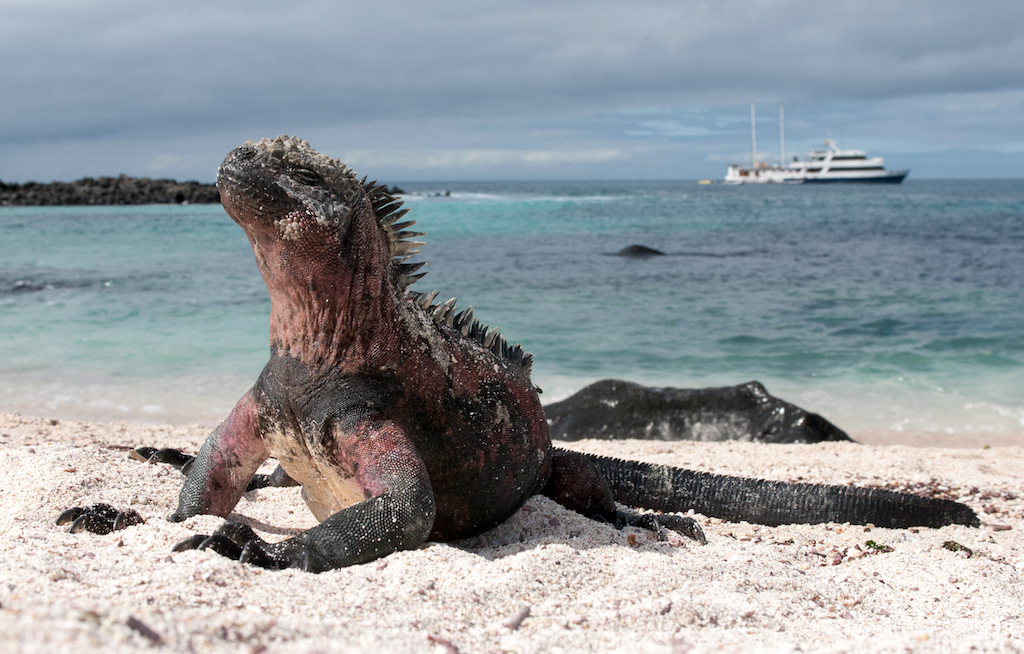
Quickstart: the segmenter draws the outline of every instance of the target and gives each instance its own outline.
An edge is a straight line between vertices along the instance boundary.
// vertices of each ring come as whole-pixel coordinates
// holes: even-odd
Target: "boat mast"
[[[783,104],[779,104],[780,136],[780,162],[783,169],[786,165],[785,150],[784,118]]]
[[[755,107],[755,103],[751,103],[751,125],[752,147],[752,169],[756,169],[757,162],[756,153],[756,130]]]

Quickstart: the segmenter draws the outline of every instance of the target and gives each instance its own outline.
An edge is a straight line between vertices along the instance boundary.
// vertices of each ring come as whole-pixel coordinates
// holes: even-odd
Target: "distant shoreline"
[[[0,182],[0,206],[138,205],[149,204],[216,204],[221,201],[216,185],[190,181],[179,182],[171,179],[153,179],[146,177],[137,178],[122,175],[118,177],[84,178],[70,182],[54,182],[48,183],[28,182],[21,184]]]

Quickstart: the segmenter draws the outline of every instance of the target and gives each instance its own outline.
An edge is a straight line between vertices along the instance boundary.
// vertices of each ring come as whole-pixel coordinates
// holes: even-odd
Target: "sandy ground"
[[[122,423],[59,422],[0,413],[0,651],[7,652],[374,652],[1024,652],[1024,447],[1007,447],[944,449],[871,444],[763,445],[741,443],[579,442],[573,448],[731,474],[874,485],[894,483],[913,490],[961,499],[980,513],[983,527],[897,530],[845,525],[762,527],[697,517],[709,539],[706,546],[674,537],[664,543],[637,528],[621,531],[589,521],[544,498],[534,498],[507,523],[479,537],[452,544],[432,543],[367,564],[317,575],[256,569],[206,552],[171,553],[172,544],[195,533],[209,533],[221,520],[203,515],[175,525],[162,519],[173,510],[182,477],[172,469],[128,460],[126,449],[140,445],[173,446],[194,451],[206,434],[201,427],[151,427]],[[313,525],[295,489],[266,489],[246,494],[236,514],[272,541]],[[53,523],[61,509],[101,501],[138,510],[147,522],[110,535],[70,534]]]

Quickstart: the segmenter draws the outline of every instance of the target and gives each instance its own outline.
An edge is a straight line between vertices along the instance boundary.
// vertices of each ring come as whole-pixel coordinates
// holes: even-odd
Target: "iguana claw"
[[[269,569],[299,568],[305,571],[310,571],[310,554],[304,547],[298,549],[293,547],[286,548],[280,543],[268,543],[258,536],[249,526],[235,522],[226,522],[210,535],[197,534],[176,544],[171,550],[177,552],[191,549],[204,550],[209,549],[227,558]]]
[[[199,549],[201,544],[210,536],[203,534],[196,534],[175,544],[172,548],[172,552],[178,552],[193,549]]]
[[[165,463],[174,467],[187,475],[190,467],[195,457],[191,455],[187,455],[175,449],[158,449],[150,447],[139,447],[129,453],[129,457],[136,460],[152,463]]]
[[[634,514],[618,511],[615,517],[616,527],[620,529],[626,526],[634,526],[655,532],[660,540],[667,540],[666,529],[669,529],[698,542],[702,545],[708,544],[706,538],[699,524],[692,518],[665,514],[657,515],[649,513],[639,514]]]
[[[657,520],[661,525],[682,535],[697,541],[702,545],[707,545],[707,540],[699,524],[693,518],[673,515],[660,515]]]
[[[62,512],[56,519],[56,525],[62,525],[70,523],[69,533],[77,533],[83,530],[102,535],[121,530],[127,527],[144,523],[143,519],[135,510],[120,511],[106,503],[98,503],[88,507],[73,507]]]

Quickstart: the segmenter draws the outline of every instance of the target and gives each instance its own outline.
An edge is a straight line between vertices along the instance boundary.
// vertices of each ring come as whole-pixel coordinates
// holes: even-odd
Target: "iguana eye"
[[[296,168],[290,171],[290,176],[297,181],[309,185],[317,185],[322,182],[322,178],[319,173],[305,168]]]

